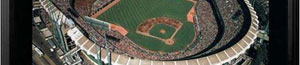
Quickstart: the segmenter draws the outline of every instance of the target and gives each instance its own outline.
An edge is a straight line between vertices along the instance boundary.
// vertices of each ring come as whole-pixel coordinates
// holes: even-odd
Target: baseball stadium
[[[91,64],[111,63],[113,65],[220,65],[231,61],[247,51],[254,42],[257,36],[257,32],[259,21],[252,5],[248,0],[40,0],[41,4],[49,15],[59,22],[66,23],[64,17],[72,19],[75,26],[67,30],[67,35],[71,37],[71,39],[75,41],[75,45],[79,47],[84,55],[90,60]],[[65,16],[60,19],[61,14]]]

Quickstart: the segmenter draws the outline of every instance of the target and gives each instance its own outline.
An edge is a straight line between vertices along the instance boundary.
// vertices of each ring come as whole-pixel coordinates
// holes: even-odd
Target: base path
[[[180,29],[182,27],[183,23],[182,23],[178,20],[173,19],[165,17],[157,17],[159,18],[154,18],[148,19],[142,23],[138,25],[140,26],[137,27],[136,33],[140,34],[154,38],[158,39],[162,41],[167,45],[173,45],[174,43],[174,38],[176,34]],[[153,27],[153,26],[157,24],[166,24],[168,26],[175,28],[175,31],[170,38],[166,39],[161,38],[156,36],[150,35],[149,32]],[[164,33],[169,31],[161,30],[160,29],[160,33]]]
[[[97,12],[90,17],[95,18],[97,17],[103,13],[110,8],[119,2],[121,1],[119,0],[114,0],[114,1],[106,6],[102,9]]]
[[[173,45],[174,43],[174,38],[175,36],[182,26],[182,23],[179,24],[181,24],[178,29],[177,27],[176,30],[169,39],[163,40],[167,45]]]
[[[121,26],[116,25],[114,24],[110,24],[110,28],[113,30],[120,32],[122,35],[126,36],[126,35],[128,32],[126,29]]]

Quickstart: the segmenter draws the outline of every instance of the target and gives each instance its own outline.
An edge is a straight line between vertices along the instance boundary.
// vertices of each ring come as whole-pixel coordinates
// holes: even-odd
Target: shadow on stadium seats
[[[208,47],[201,51],[193,55],[186,57],[182,59],[176,59],[179,60],[184,60],[196,58],[198,57],[198,55],[208,51],[218,44],[218,43],[222,38],[224,34],[225,28],[224,21],[221,15],[218,7],[215,1],[216,0],[207,0],[207,1],[210,5],[212,9],[213,13],[214,17],[215,15],[216,24],[217,22],[218,32],[215,38],[215,39]]]
[[[209,47],[202,51],[194,55],[186,57],[182,59],[178,59],[181,60],[194,59],[207,56],[218,53],[219,52],[223,51],[228,48],[229,48],[238,42],[245,36],[249,29],[251,24],[251,17],[250,12],[247,6],[243,1],[244,0],[237,0],[238,4],[239,4],[241,9],[242,9],[244,20],[242,27],[235,37],[229,41],[229,43],[223,46],[222,47],[212,51],[206,54],[202,54],[202,53],[207,52],[209,51],[206,51],[212,48],[210,46],[215,46],[218,42],[215,41],[221,41],[220,40],[222,36],[221,37],[219,36],[218,35],[222,33],[218,32],[218,34],[216,38],[214,42],[209,46]],[[215,9],[216,10],[215,8],[216,7],[216,5],[212,5],[213,4],[217,4],[213,2],[215,1],[209,0],[208,1],[209,3],[213,6],[214,6],[215,6],[215,7],[214,7],[213,8],[214,14],[216,17],[215,11],[216,13]],[[221,27],[220,24],[220,23],[222,23],[221,25],[225,23],[222,20],[222,22],[219,20],[219,21],[217,20],[218,25],[218,31],[219,31],[221,30],[219,29],[223,29],[223,33],[224,32],[224,28],[220,28],[219,27]],[[221,18],[217,18],[219,19],[220,19]],[[217,38],[219,37],[220,39]]]

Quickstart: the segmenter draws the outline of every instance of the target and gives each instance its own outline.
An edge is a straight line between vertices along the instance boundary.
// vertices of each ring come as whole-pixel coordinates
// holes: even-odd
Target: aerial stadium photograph
[[[268,65],[268,53],[267,48],[269,44],[269,0],[32,0],[32,60],[32,65]]]

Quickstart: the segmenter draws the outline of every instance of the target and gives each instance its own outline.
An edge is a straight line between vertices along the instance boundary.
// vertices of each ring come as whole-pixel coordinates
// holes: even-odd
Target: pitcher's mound
[[[161,28],[160,33],[165,34],[166,32],[166,30],[162,29]]]

